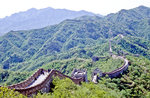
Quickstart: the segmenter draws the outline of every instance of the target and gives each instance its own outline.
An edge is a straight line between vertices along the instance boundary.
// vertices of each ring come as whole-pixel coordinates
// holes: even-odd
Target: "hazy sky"
[[[35,8],[39,9],[48,7],[59,8],[63,8],[72,10],[76,10],[76,11],[80,10],[84,10],[92,12],[99,14],[105,15],[107,14],[116,12],[120,10],[121,9],[128,9],[136,7],[140,5],[144,5],[148,7],[150,7],[150,0],[0,0],[0,18],[11,15],[12,14],[20,11],[24,11],[29,9],[31,8]]]

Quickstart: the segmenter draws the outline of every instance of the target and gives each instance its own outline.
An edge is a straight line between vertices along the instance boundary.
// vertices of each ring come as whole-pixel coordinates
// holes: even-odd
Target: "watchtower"
[[[71,77],[76,79],[81,78],[83,78],[85,82],[88,82],[87,77],[87,71],[84,69],[74,69],[71,75]]]
[[[99,78],[103,76],[101,75],[103,75],[101,70],[98,68],[97,68],[92,72],[91,79],[92,77],[92,82],[97,83],[98,83],[98,79],[101,79]]]

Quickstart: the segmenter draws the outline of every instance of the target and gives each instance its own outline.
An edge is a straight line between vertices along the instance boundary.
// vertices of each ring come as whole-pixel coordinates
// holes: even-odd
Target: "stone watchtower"
[[[71,77],[76,79],[81,78],[83,78],[85,82],[88,82],[87,75],[87,71],[84,69],[74,69],[71,75]]]
[[[92,73],[91,78],[93,79],[91,81],[95,83],[98,83],[98,79],[101,79],[99,78],[103,76],[101,75],[103,75],[101,70],[98,68],[96,68]]]

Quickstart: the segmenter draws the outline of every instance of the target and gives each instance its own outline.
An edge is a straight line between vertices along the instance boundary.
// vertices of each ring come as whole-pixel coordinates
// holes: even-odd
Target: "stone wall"
[[[44,80],[40,83],[34,86],[30,87],[28,87],[35,79],[37,77],[41,74],[41,70],[45,71],[49,72],[48,71],[43,69],[40,69],[36,72],[29,78],[23,82],[13,85],[7,87],[11,89],[15,89],[15,91],[17,91],[23,94],[24,95],[31,96],[29,95],[35,94],[39,91],[45,92],[49,92],[50,90],[50,85],[53,79],[53,75],[55,77],[57,76],[62,79],[65,78],[69,78],[76,84],[82,84],[80,83],[84,81],[84,79],[82,78],[75,79],[73,78],[63,74],[59,71],[55,70],[51,70],[48,74],[48,75],[45,80]]]
[[[121,74],[128,69],[129,63],[130,62],[126,59],[124,59],[124,63],[123,66],[111,72],[107,72],[103,73],[102,72],[103,76],[107,75],[111,78],[117,77],[117,76]]]
[[[20,88],[24,88],[31,84],[34,80],[34,79],[40,75],[41,74],[41,70],[44,70],[42,69],[38,69],[35,73],[26,80],[20,83],[19,83],[12,85],[8,86],[8,88],[13,89]]]

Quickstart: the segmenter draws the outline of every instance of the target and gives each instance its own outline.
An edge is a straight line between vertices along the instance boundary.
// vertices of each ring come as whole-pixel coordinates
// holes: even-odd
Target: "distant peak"
[[[136,8],[137,9],[148,9],[150,8],[142,5]]]
[[[149,8],[143,5],[141,5],[137,8]]]
[[[127,10],[125,9],[123,9],[119,11],[119,14],[122,14],[127,12]]]
[[[38,9],[34,8],[32,8],[27,11],[36,11]]]
[[[86,12],[88,11],[83,10],[80,10],[80,12]]]
[[[128,10],[125,9],[123,9],[118,12],[126,12]]]
[[[43,10],[48,9],[46,10],[53,9],[54,11],[54,8],[50,7],[46,7],[48,8],[39,9],[41,10],[45,9]]]

